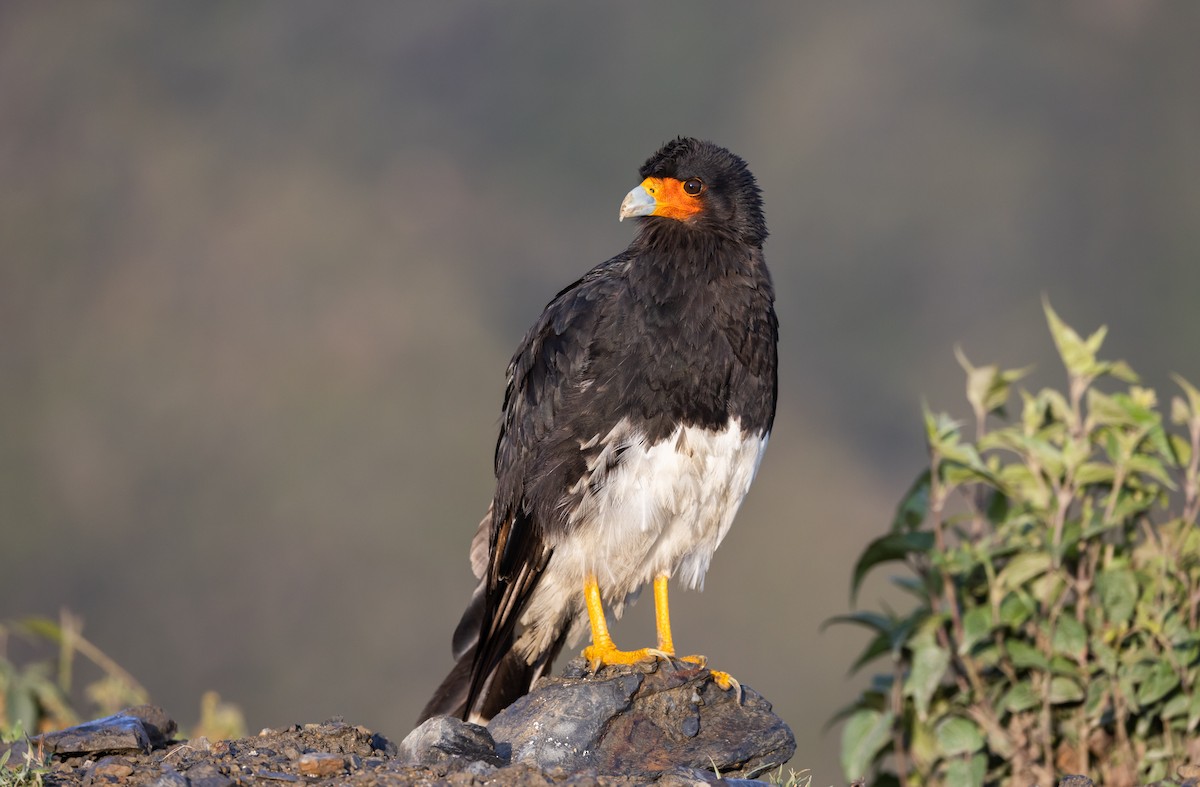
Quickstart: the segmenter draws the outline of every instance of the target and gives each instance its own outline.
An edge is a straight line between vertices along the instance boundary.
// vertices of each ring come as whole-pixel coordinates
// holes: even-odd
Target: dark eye
[[[702,181],[696,178],[687,179],[683,184],[683,189],[685,193],[691,196],[698,196],[704,189],[704,185]]]

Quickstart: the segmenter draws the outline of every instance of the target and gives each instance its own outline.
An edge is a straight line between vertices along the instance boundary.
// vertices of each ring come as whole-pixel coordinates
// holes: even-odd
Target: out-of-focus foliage
[[[0,624],[0,733],[9,736],[32,735],[73,725],[82,719],[108,715],[128,706],[146,703],[148,696],[144,688],[120,666],[82,635],[82,625],[80,619],[63,609],[58,622],[36,616]],[[57,650],[54,658],[19,663],[8,658],[7,639],[15,636],[34,643],[52,644]],[[73,703],[72,696],[77,657],[81,657],[100,669],[100,676],[82,688],[89,703],[82,715]]]
[[[61,610],[59,622],[36,616],[0,623],[0,738],[8,740],[73,726],[83,720],[110,715],[124,708],[149,702],[149,693],[133,676],[82,634],[82,620],[67,610]],[[203,735],[215,739],[235,738],[245,734],[246,726],[239,707],[221,701],[217,693],[209,691],[201,699],[201,718],[187,737]],[[9,657],[7,643],[12,636],[35,645],[51,645],[54,650],[52,657],[17,660]],[[77,659],[100,673],[76,691]]]
[[[198,722],[186,735],[190,738],[204,737],[212,740],[225,740],[243,737],[247,734],[246,722],[240,707],[236,704],[222,700],[216,691],[207,691],[202,695],[200,703],[200,717]]]
[[[0,753],[0,787],[41,787],[44,783],[44,776],[49,770],[46,762],[47,757],[44,751],[32,746],[24,752],[19,761],[12,761],[10,749]]]
[[[1020,391],[1020,413],[1004,419],[1013,386],[1027,371],[974,366],[960,353],[975,423],[972,433],[946,415],[925,412],[930,464],[902,502],[890,532],[869,544],[853,571],[852,593],[874,566],[899,560],[912,571],[894,582],[917,601],[908,613],[862,610],[835,619],[869,628],[874,634],[855,667],[884,662],[888,667],[845,712],[842,757],[847,777],[874,774],[876,784],[930,785],[1053,784],[1062,773],[1089,773],[1101,784],[1125,787],[1174,776],[1176,766],[1200,764],[1200,542],[1200,392],[1181,377],[1165,417],[1154,391],[1140,385],[1130,366],[1098,357],[1106,330],[1082,338],[1046,304],[1046,317],[1069,381],[1066,390]]]

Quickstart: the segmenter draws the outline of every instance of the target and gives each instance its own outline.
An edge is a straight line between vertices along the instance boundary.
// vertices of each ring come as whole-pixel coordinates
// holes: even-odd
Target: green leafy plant
[[[901,562],[911,573],[892,580],[917,601],[910,612],[860,610],[831,621],[865,626],[874,635],[852,669],[882,662],[889,666],[843,713],[842,761],[848,778],[871,776],[874,784],[928,785],[1055,784],[1056,774],[1081,773],[1114,787],[1163,779],[1200,762],[1200,570],[1200,391],[1182,378],[1165,420],[1154,391],[1141,386],[1128,364],[1098,359],[1105,328],[1083,339],[1045,304],[1046,320],[1068,375],[1067,390],[1020,391],[1020,414],[1010,421],[1005,414],[1014,386],[1028,371],[973,366],[960,351],[974,423],[973,433],[944,414],[924,413],[930,464],[903,498],[889,532],[868,544],[853,571],[852,600],[868,572],[883,563]]]
[[[58,622],[36,616],[0,624],[0,741],[10,741],[78,724],[84,718],[72,701],[77,658],[81,658],[99,676],[82,687],[82,697],[88,701],[86,718],[108,716],[125,708],[149,702],[149,693],[133,676],[82,634],[83,625],[79,617],[63,609]],[[222,700],[216,692],[208,691],[201,698],[199,719],[192,729],[192,735],[220,739],[244,737],[246,728],[245,718],[237,705]],[[55,657],[17,663],[8,656],[8,640],[15,635],[33,644],[56,648]],[[36,776],[23,763],[27,776]]]
[[[85,686],[83,692],[92,705],[96,716],[110,715],[125,707],[146,702],[149,694],[126,670],[82,635],[82,621],[76,616],[63,609],[57,622],[39,616],[0,624],[0,734],[9,739],[73,725],[80,721],[80,715],[72,704],[71,697],[76,658],[80,656],[100,670],[100,676]],[[7,641],[14,634],[34,644],[50,645],[57,648],[56,658],[19,664],[9,660],[7,653]]]
[[[6,750],[0,753],[0,787],[41,787],[44,783],[44,777],[49,771],[45,761],[45,754],[40,747],[28,746],[16,762],[10,762],[11,750]]]

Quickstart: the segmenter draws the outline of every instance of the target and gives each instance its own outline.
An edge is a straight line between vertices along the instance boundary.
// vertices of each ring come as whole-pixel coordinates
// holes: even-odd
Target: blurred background
[[[1106,357],[1125,357],[1166,400],[1172,370],[1200,383],[1200,6],[1119,0],[1003,4],[425,3],[4,4],[0,18],[0,620],[70,608],[86,620],[85,635],[135,675],[177,720],[190,722],[207,688],[242,706],[252,730],[342,715],[399,740],[450,663],[450,635],[472,587],[466,548],[491,495],[491,463],[507,359],[526,328],[555,291],[625,246],[635,231],[616,212],[646,156],[678,133],[711,138],[745,157],[764,188],[781,332],[781,407],[757,483],[709,573],[706,592],[673,596],[677,642],[764,693],[798,735],[797,768],[812,768],[819,784],[838,783],[837,733],[822,728],[860,685],[846,671],[867,638],[859,630],[819,626],[848,607],[849,572],[924,462],[920,402],[966,416],[955,343],[976,363],[1037,364],[1031,387],[1062,382],[1040,306],[1043,293],[1080,332],[1110,325]],[[616,630],[630,648],[652,636],[652,606],[643,601]],[[892,598],[883,568],[859,599],[869,607]]]

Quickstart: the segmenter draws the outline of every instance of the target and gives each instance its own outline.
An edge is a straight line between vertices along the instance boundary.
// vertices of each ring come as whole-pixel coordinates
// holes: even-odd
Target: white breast
[[[542,629],[548,618],[578,617],[582,611],[582,585],[587,574],[595,573],[606,603],[619,617],[626,602],[635,598],[639,589],[660,573],[673,574],[686,588],[701,588],[713,553],[724,538],[753,479],[767,442],[767,434],[743,432],[738,420],[731,420],[722,431],[680,426],[668,439],[651,445],[624,420],[607,435],[593,437],[584,447],[603,447],[575,491],[586,491],[579,505],[568,516],[569,524],[521,621]],[[526,632],[539,640],[552,632]],[[611,462],[619,451],[619,462]]]

